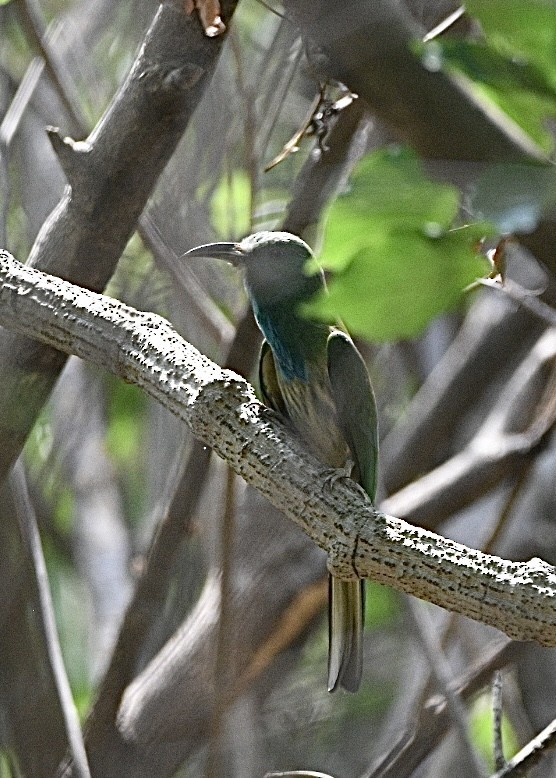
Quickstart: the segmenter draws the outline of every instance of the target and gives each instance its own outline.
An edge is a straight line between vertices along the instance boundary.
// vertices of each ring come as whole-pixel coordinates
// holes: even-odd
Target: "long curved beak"
[[[240,251],[238,243],[232,242],[218,242],[216,243],[211,243],[192,248],[183,254],[181,258],[196,257],[205,257],[221,259],[229,262],[234,265],[241,265],[245,255]]]

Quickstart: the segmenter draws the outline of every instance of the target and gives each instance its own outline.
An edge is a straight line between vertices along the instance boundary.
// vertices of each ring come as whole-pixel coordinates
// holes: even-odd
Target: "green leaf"
[[[556,118],[556,3],[545,0],[472,0],[466,4],[467,12],[479,19],[486,38],[479,42],[449,39],[433,41],[416,47],[424,57],[433,52],[446,70],[459,70],[473,80],[480,93],[496,104],[526,132],[544,151],[550,152],[554,146],[553,136],[546,127],[547,120]]]
[[[483,224],[452,231],[448,231],[458,211],[458,194],[454,188],[427,180],[422,173],[417,158],[407,152],[380,151],[364,159],[353,176],[351,191],[335,202],[330,210],[320,262],[324,268],[335,271],[327,294],[322,294],[302,308],[308,315],[328,321],[341,318],[352,333],[377,341],[415,337],[438,314],[457,305],[464,288],[487,270],[486,260],[476,254],[475,245],[480,238],[492,232],[492,227]]]
[[[550,0],[469,0],[466,4],[467,12],[478,19],[491,46],[511,59],[521,58],[531,63],[536,63],[556,85],[556,4]]]
[[[480,21],[486,39],[478,43],[458,40],[435,41],[431,43],[440,49],[442,58],[447,67],[463,72],[474,81],[479,93],[493,101],[547,152],[554,148],[554,138],[547,121],[556,119],[556,2],[552,0],[471,0],[466,3],[466,10]],[[495,223],[502,233],[529,232],[535,228],[543,214],[556,205],[556,173],[553,165],[506,164],[490,167],[479,181],[472,195],[470,205],[475,216]]]
[[[547,120],[556,118],[556,92],[552,100],[531,91],[522,91],[517,88],[506,92],[493,90],[487,87],[484,91],[489,98],[495,103],[532,138],[539,147],[547,154],[551,153],[554,148],[554,138],[552,134],[547,128]]]
[[[407,150],[396,147],[379,151],[364,158],[351,178],[349,192],[336,200],[330,212],[327,224],[324,247],[320,257],[320,264],[327,269],[339,268],[350,251],[347,246],[355,248],[366,240],[366,231],[375,225],[381,229],[403,223],[404,228],[414,228],[426,233],[437,234],[449,227],[457,213],[459,196],[455,188],[430,181],[423,176],[418,158]]]
[[[415,230],[380,236],[376,241],[369,237],[368,244],[350,257],[345,271],[330,282],[328,295],[321,295],[305,309],[325,320],[340,316],[351,332],[375,341],[382,341],[415,337],[439,314],[456,306],[461,297],[463,289],[476,278],[485,274],[487,267],[485,260],[474,253],[466,240],[462,240],[461,233],[451,233],[437,239],[426,237]]]
[[[490,84],[502,90],[518,89],[534,92],[554,100],[554,91],[550,80],[544,70],[523,59],[510,58],[484,43],[459,39],[448,39],[442,43],[441,55],[452,64],[456,65],[475,81],[486,83]],[[433,41],[422,47],[425,54],[428,48],[439,48],[439,41]]]
[[[536,66],[515,58],[510,59],[491,48],[481,43],[454,40],[443,43],[442,57],[452,69],[461,71],[474,81],[480,93],[496,104],[541,146],[547,153],[553,146],[553,137],[546,127],[547,118],[556,116],[556,92],[545,72]],[[426,46],[438,45],[435,41]]]

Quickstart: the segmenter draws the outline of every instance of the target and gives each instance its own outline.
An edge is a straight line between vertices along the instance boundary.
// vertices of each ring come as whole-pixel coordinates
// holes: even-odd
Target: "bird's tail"
[[[349,692],[356,692],[360,685],[362,669],[364,611],[364,581],[346,581],[330,576],[329,581],[329,651],[328,674],[328,691],[333,692],[340,686]]]

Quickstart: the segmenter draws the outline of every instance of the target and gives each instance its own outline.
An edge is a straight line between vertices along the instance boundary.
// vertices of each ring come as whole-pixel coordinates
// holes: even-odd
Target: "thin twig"
[[[495,768],[499,770],[503,769],[506,764],[504,756],[502,727],[503,719],[503,692],[502,674],[498,669],[494,674],[492,684],[493,733],[493,747]]]
[[[22,533],[27,545],[35,574],[40,610],[40,616],[47,652],[47,656],[61,709],[70,753],[73,760],[75,778],[91,778],[79,720],[65,669],[56,626],[46,567],[34,513],[29,497],[22,462],[19,458],[13,467],[9,480],[16,506],[17,516]]]
[[[427,606],[415,600],[409,600],[409,608],[430,668],[440,692],[446,701],[448,712],[460,736],[461,741],[468,756],[475,775],[479,778],[485,775],[486,769],[473,745],[467,718],[467,712],[460,698],[455,692],[451,684],[452,674],[428,611]]]
[[[230,627],[232,623],[231,590],[234,540],[235,536],[235,514],[236,510],[235,487],[236,476],[231,468],[227,468],[225,503],[221,525],[220,542],[220,577],[219,616],[217,636],[215,679],[214,683],[215,695],[207,760],[205,771],[206,778],[217,778],[220,774],[221,739],[229,691],[229,656],[228,651],[229,645]]]
[[[442,35],[460,19],[465,13],[465,6],[460,6],[431,30],[423,37],[423,41],[426,42],[430,41]]]
[[[507,296],[518,303],[542,321],[552,327],[556,326],[556,311],[539,297],[540,290],[531,291],[522,286],[511,279],[507,278],[502,282],[495,279],[487,278],[478,279],[477,283],[488,288],[493,289]]]
[[[36,0],[19,0],[16,4],[24,34],[27,38],[32,48],[36,50],[42,60],[47,73],[64,107],[76,129],[85,135],[88,129],[86,119],[79,102],[79,95],[70,71],[60,59],[56,49],[53,45],[62,32],[62,26],[57,20],[47,27],[42,15],[41,9]]]
[[[556,718],[540,733],[534,738],[510,760],[506,763],[505,767],[491,776],[491,778],[521,778],[527,775],[530,770],[546,755],[546,752],[556,747]]]
[[[452,721],[444,698],[439,704],[438,695],[435,695],[415,711],[415,716],[409,719],[408,727],[398,738],[387,754],[381,757],[363,774],[362,778],[399,778],[414,773],[437,745],[448,730]],[[457,678],[451,681],[449,687],[463,700],[468,700],[489,683],[494,670],[505,666],[512,661],[520,648],[519,644],[509,641],[486,647],[479,661],[468,668]]]
[[[482,550],[486,553],[493,553],[500,538],[506,526],[518,499],[521,494],[524,487],[528,480],[535,459],[531,457],[525,461],[522,468],[517,474],[513,484],[500,511],[497,522],[487,540],[482,546]]]

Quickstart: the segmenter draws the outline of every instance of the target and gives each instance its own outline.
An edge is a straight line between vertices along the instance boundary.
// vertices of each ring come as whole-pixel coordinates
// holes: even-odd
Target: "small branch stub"
[[[71,138],[67,136],[63,136],[57,127],[48,126],[46,129],[47,134],[69,184],[73,186],[76,183],[82,163],[82,159],[79,155],[88,154],[91,150],[91,145],[85,141],[75,141]]]

